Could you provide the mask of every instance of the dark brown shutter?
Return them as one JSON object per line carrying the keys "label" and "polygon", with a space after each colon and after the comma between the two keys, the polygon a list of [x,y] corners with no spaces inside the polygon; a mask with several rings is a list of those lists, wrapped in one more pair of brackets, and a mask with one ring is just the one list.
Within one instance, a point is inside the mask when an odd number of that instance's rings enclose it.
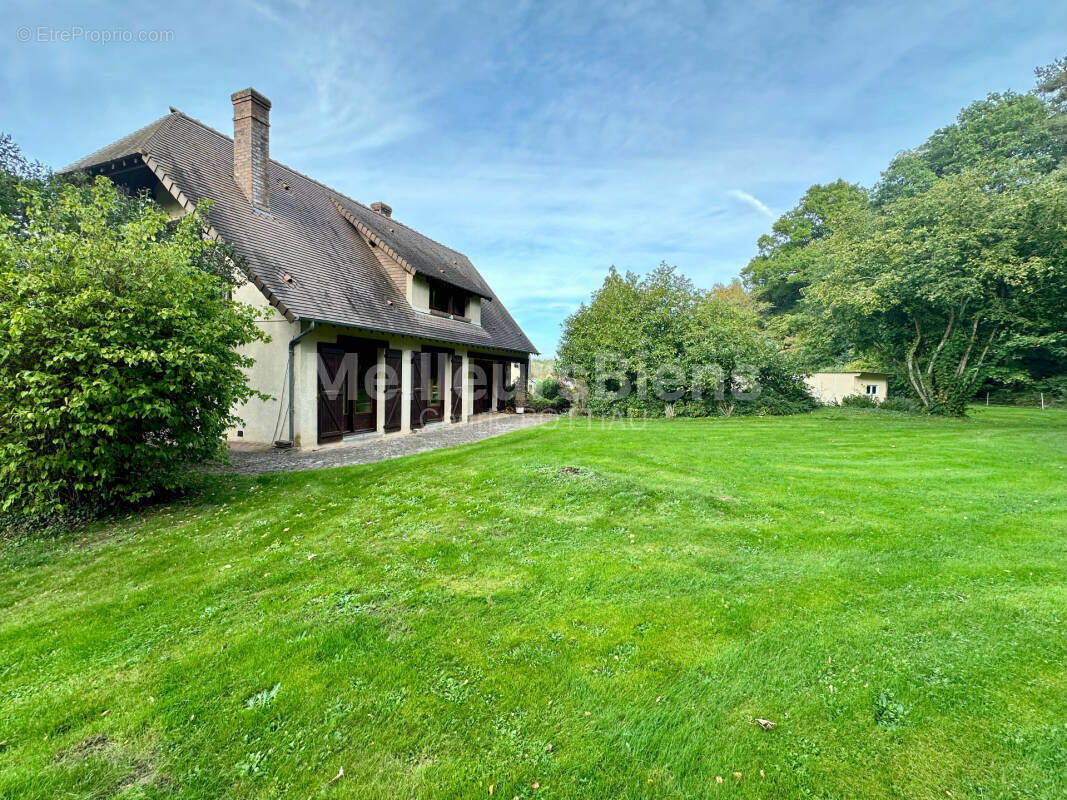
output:
{"label": "dark brown shutter", "polygon": [[343,385],[332,392],[324,385],[323,378],[330,382],[335,382],[342,365],[345,353],[343,349],[319,345],[318,351],[318,362],[316,367],[318,394],[318,442],[334,441],[341,438],[344,431],[345,409],[345,395]]}
{"label": "dark brown shutter", "polygon": [[459,355],[453,355],[451,361],[452,370],[451,385],[451,418],[452,422],[458,422],[462,421],[463,387],[463,357]]}
{"label": "dark brown shutter", "polygon": [[401,430],[402,393],[402,351],[387,349],[385,355],[385,394],[386,392],[384,430],[389,432]]}
{"label": "dark brown shutter", "polygon": [[411,362],[411,428],[423,427],[425,420],[425,413],[427,388],[424,381],[428,376],[428,369],[429,365],[425,363],[430,354],[419,352],[413,352]]}

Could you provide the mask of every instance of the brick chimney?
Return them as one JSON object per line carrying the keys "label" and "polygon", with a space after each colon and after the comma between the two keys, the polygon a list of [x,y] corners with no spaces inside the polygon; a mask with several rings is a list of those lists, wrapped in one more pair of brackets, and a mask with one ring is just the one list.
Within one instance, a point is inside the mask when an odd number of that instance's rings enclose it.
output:
{"label": "brick chimney", "polygon": [[269,212],[270,167],[269,162],[269,113],[271,102],[251,87],[237,92],[231,96],[234,114],[233,174],[237,183],[255,208],[264,212]]}
{"label": "brick chimney", "polygon": [[370,204],[370,209],[390,219],[392,212],[392,208],[383,202],[377,201]]}

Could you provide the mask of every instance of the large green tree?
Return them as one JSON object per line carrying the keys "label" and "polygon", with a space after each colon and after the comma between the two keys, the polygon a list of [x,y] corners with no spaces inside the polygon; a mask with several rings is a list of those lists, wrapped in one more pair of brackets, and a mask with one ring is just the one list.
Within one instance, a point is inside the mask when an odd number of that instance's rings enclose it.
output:
{"label": "large green tree", "polygon": [[848,330],[859,351],[874,354],[905,377],[920,402],[929,410],[959,415],[991,363],[1003,360],[1012,349],[1043,337],[1045,345],[1063,341],[1063,310],[1067,301],[1067,182],[1026,162],[1017,162],[1014,172],[1001,163],[996,169],[968,169],[935,180],[924,192],[898,198],[883,209],[856,213],[828,244],[827,271],[808,289],[815,306],[840,329]]}
{"label": "large green tree", "polygon": [[768,304],[768,310],[776,316],[792,313],[803,296],[803,291],[819,273],[822,256],[820,247],[832,234],[838,224],[856,209],[867,206],[867,192],[861,187],[838,179],[832,183],[810,187],[795,207],[781,217],[773,224],[771,233],[761,236],[758,241],[758,253],[740,273],[755,300]]}
{"label": "large green tree", "polygon": [[89,185],[63,184],[44,190],[30,181],[19,184],[18,219],[0,214],[0,377],[0,510],[30,514],[66,513],[82,507],[138,501],[180,485],[190,464],[221,456],[221,435],[238,421],[232,408],[252,395],[241,368],[251,363],[234,348],[260,338],[254,311],[227,298],[235,279],[234,265],[221,246],[204,238],[204,209],[175,222],[149,200],[121,197],[105,178]]}
{"label": "large green tree", "polygon": [[703,292],[673,268],[664,264],[644,277],[611,269],[600,289],[565,321],[556,363],[561,374],[576,385],[572,398],[596,413],[707,415],[729,413],[786,413],[810,408],[810,401],[789,358],[781,354],[778,344],[760,325],[760,304],[737,283]]}
{"label": "large green tree", "polygon": [[1032,94],[996,93],[963,109],[955,122],[934,132],[922,145],[895,157],[871,192],[839,182],[810,188],[797,207],[776,222],[771,235],[760,238],[758,254],[741,274],[756,297],[771,304],[763,324],[780,334],[812,368],[837,366],[854,358],[896,369],[922,404],[929,409],[959,414],[968,395],[986,379],[1015,387],[1055,385],[1067,372],[1067,338],[1062,310],[1064,258],[1061,209],[1067,139],[1062,135],[1067,81],[1062,60],[1038,71],[1039,86]]}

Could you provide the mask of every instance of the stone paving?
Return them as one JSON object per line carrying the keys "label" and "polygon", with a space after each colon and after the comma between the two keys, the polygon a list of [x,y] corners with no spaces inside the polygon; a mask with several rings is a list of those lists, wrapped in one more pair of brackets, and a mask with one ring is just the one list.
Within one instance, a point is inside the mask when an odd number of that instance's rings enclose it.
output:
{"label": "stone paving", "polygon": [[481,416],[466,424],[432,424],[414,433],[366,434],[351,436],[343,441],[304,449],[281,449],[232,443],[229,450],[231,464],[215,468],[221,472],[244,474],[256,474],[270,472],[311,470],[375,462],[412,454],[479,441],[514,431],[539,425],[559,417],[542,414],[510,414],[500,413]]}

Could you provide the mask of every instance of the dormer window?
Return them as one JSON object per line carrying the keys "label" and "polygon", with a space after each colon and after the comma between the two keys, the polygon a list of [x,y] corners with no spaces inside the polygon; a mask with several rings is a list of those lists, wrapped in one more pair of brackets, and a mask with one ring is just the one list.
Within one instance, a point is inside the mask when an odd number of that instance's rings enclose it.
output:
{"label": "dormer window", "polygon": [[432,312],[462,318],[466,318],[468,294],[457,288],[440,282],[430,281],[429,286],[429,307]]}

